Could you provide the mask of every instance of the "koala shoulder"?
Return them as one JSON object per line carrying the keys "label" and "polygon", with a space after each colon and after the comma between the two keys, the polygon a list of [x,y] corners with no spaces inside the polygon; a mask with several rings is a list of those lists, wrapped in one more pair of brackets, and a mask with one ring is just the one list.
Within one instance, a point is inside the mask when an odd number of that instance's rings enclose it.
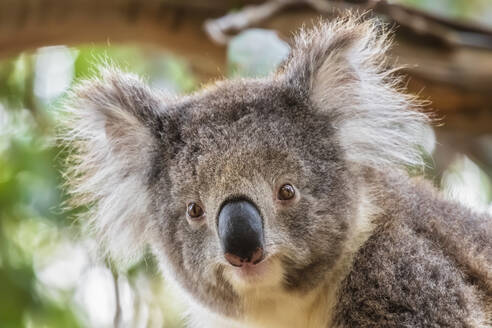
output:
{"label": "koala shoulder", "polygon": [[353,267],[340,286],[339,298],[334,316],[337,327],[485,327],[492,325],[492,293],[490,272],[492,267],[492,220],[485,215],[480,215],[459,205],[443,199],[428,182],[414,180],[395,174],[382,174],[373,179],[385,190],[379,190],[377,200],[383,214],[375,218],[378,227],[355,256]]}

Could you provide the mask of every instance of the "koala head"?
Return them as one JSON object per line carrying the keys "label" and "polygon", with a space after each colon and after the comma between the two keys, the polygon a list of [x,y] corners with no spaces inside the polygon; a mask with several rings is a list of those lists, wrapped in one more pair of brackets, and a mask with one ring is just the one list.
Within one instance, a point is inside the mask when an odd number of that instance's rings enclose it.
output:
{"label": "koala head", "polygon": [[350,238],[361,200],[359,167],[381,168],[417,164],[421,161],[417,149],[427,117],[415,110],[412,98],[399,92],[395,78],[384,59],[389,42],[374,22],[348,17],[328,24],[320,23],[312,29],[299,31],[291,55],[277,72],[265,78],[222,81],[189,96],[171,97],[149,89],[138,77],[111,69],[103,69],[101,78],[84,82],[75,89],[65,124],[69,129],[65,136],[76,147],[68,180],[75,205],[91,205],[87,217],[105,247],[126,257],[149,244],[165,269],[200,303],[226,315],[239,316],[245,295],[252,291],[280,289],[300,293],[309,291],[322,280],[338,260]]}

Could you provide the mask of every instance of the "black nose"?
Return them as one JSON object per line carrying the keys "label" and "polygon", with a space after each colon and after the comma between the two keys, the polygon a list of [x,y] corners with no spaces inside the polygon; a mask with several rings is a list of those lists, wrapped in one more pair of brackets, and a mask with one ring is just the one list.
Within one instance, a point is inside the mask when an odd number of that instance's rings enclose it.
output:
{"label": "black nose", "polygon": [[229,263],[235,266],[241,266],[246,263],[255,264],[259,263],[263,258],[264,244],[264,240],[262,224],[262,219],[257,209],[251,202],[244,200],[238,200],[225,203],[219,214],[218,221],[218,231],[225,257]]}

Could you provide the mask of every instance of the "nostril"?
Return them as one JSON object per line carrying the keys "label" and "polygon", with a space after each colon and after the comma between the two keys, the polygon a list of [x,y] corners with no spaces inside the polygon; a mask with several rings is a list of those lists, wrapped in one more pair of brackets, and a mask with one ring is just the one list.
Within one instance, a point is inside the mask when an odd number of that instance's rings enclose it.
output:
{"label": "nostril", "polygon": [[234,266],[239,267],[243,266],[243,264],[253,264],[253,265],[257,264],[263,260],[263,249],[261,248],[257,248],[252,254],[250,257],[246,258],[242,258],[238,256],[231,253],[225,253],[225,255],[224,255],[226,259],[230,264]]}
{"label": "nostril", "polygon": [[257,248],[257,250],[253,253],[251,257],[251,261],[249,261],[253,264],[256,264],[260,262],[263,258],[263,249],[261,248]]}
{"label": "nostril", "polygon": [[243,263],[243,261],[240,257],[230,253],[225,253],[225,255],[224,255],[227,261],[232,265],[237,267],[241,267]]}

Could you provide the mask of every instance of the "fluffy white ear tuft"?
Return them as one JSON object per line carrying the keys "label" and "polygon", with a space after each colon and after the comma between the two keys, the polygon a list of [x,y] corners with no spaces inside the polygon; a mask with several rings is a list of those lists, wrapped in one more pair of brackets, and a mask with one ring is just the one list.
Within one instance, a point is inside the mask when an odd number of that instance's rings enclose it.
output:
{"label": "fluffy white ear tuft", "polygon": [[365,20],[360,16],[349,15],[329,23],[320,22],[313,29],[303,30],[296,36],[293,51],[283,70],[289,84],[304,91],[317,111],[328,115],[337,132],[338,139],[345,152],[347,160],[364,165],[380,167],[386,165],[422,165],[421,149],[428,145],[429,130],[428,117],[419,111],[420,104],[415,98],[402,92],[400,79],[394,75],[396,70],[389,67],[386,57],[386,53],[391,44],[388,33],[376,19]]}
{"label": "fluffy white ear tuft", "polygon": [[151,165],[153,151],[159,142],[158,127],[163,125],[163,117],[160,113],[161,101],[137,76],[124,73],[112,68],[102,68],[100,78],[81,82],[74,89],[64,111],[61,115],[62,142],[69,144],[72,152],[67,163],[68,169],[66,180],[71,197],[71,205],[77,207],[90,207],[82,219],[86,220],[105,250],[110,251],[114,259],[122,260],[138,254],[148,238],[148,233],[152,229],[151,220],[147,217],[150,200],[146,186]]}

